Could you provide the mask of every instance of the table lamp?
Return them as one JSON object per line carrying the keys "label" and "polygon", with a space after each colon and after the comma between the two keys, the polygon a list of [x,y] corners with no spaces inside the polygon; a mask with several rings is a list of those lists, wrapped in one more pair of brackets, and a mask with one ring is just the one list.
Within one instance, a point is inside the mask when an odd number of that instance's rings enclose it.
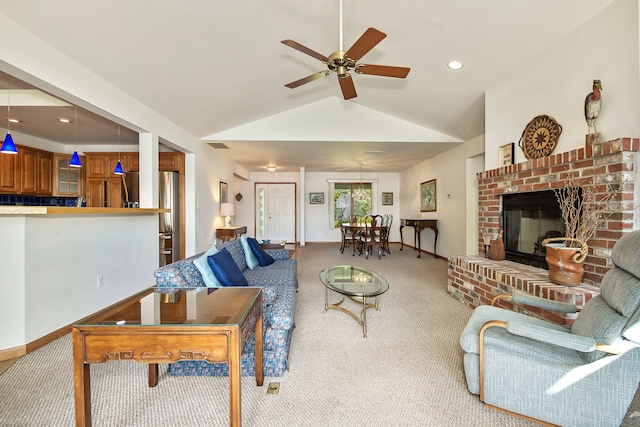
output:
{"label": "table lamp", "polygon": [[221,203],[220,210],[220,215],[225,217],[225,227],[230,227],[231,225],[231,216],[235,216],[235,205],[232,203]]}

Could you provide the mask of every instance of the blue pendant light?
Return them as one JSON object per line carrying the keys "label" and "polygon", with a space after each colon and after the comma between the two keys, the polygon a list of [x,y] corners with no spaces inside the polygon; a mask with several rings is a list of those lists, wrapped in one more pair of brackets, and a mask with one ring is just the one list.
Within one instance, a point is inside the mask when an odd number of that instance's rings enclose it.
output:
{"label": "blue pendant light", "polygon": [[17,154],[18,152],[10,132],[10,84],[9,82],[7,109],[8,109],[7,118],[7,134],[2,144],[0,151],[1,153],[12,154]]}
{"label": "blue pendant light", "polygon": [[82,167],[81,161],[77,152],[75,150],[69,162],[69,166],[72,167],[78,168]]}
{"label": "blue pendant light", "polygon": [[17,154],[17,151],[18,152],[10,133],[8,132],[7,134],[0,150],[1,153],[10,154]]}
{"label": "blue pendant light", "polygon": [[[74,150],[74,152],[69,162],[69,166],[71,167],[78,168],[82,167],[81,161],[78,155],[77,150]],[[76,148],[77,146],[77,106],[74,106],[74,142]]]}
{"label": "blue pendant light", "polygon": [[[118,175],[122,175],[124,174],[120,160],[120,152],[119,150],[118,152],[118,161],[114,171],[114,174]],[[118,141],[119,149],[120,151],[120,125],[118,125]]]}
{"label": "blue pendant light", "polygon": [[119,159],[118,161],[114,171],[114,174],[119,175],[123,175],[124,173]]}

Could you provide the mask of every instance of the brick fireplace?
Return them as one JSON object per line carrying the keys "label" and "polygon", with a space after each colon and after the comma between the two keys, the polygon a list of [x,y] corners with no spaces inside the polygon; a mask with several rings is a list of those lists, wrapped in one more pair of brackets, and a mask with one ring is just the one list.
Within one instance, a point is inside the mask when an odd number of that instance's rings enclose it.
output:
{"label": "brick fireplace", "polygon": [[[640,148],[640,138],[619,138],[571,151],[482,172],[477,175],[478,185],[478,252],[483,255],[485,250],[482,237],[484,233],[497,233],[501,225],[502,195],[550,190],[564,186],[569,169],[580,178],[591,177],[599,184],[599,191],[604,191],[608,182],[622,182],[620,209],[607,219],[589,242],[589,254],[585,260],[583,281],[585,285],[584,303],[597,292],[597,286],[610,267],[611,248],[620,237],[634,229],[636,219],[635,214],[637,204],[634,200],[638,167],[637,159]],[[557,300],[574,301],[579,289],[555,285],[548,282],[548,271],[526,266],[509,261],[489,262],[481,256],[475,257],[452,257],[449,261],[449,292],[460,301],[473,307],[490,303],[492,297],[501,293],[510,293],[510,288],[515,287],[536,295]],[[492,262],[501,273],[496,276],[491,268]],[[511,274],[506,270],[518,270]]]}

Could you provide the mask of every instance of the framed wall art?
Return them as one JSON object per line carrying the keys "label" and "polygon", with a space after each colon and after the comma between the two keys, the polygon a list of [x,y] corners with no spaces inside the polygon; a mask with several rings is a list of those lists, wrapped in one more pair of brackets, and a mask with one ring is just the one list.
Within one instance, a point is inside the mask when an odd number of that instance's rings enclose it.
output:
{"label": "framed wall art", "polygon": [[382,205],[385,206],[389,206],[393,205],[393,193],[391,192],[383,192],[382,195]]}
{"label": "framed wall art", "polygon": [[324,193],[310,193],[310,204],[324,204]]}
{"label": "framed wall art", "polygon": [[220,181],[220,203],[226,203],[229,201],[228,198],[228,185],[225,181]]}
{"label": "framed wall art", "polygon": [[499,147],[499,166],[505,166],[513,164],[514,160],[514,143],[509,143]]}
{"label": "framed wall art", "polygon": [[432,179],[434,180],[427,181],[420,184],[420,212],[429,212],[436,211],[437,194],[436,179]]}

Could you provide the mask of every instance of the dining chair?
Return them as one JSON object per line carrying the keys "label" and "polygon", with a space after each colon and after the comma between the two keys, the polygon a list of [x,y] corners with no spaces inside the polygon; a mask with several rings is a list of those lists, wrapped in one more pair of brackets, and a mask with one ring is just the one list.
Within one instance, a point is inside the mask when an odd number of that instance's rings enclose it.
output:
{"label": "dining chair", "polygon": [[389,238],[391,227],[393,220],[393,215],[391,214],[387,214],[383,216],[383,229],[384,227],[383,234],[383,251],[389,254],[390,254],[389,239]]}
{"label": "dining chair", "polygon": [[351,246],[353,247],[353,252],[352,256],[354,256],[359,242],[359,231],[353,227],[358,225],[360,218],[356,215],[352,215],[349,219],[349,224],[347,225],[345,224],[341,225],[342,240],[341,253],[344,253],[344,248]]}
{"label": "dining chair", "polygon": [[381,259],[383,248],[383,217],[380,215],[369,215],[365,224],[365,229],[360,238],[360,250],[362,254],[363,249],[368,260],[368,255],[373,252],[373,247],[378,245],[378,258]]}

